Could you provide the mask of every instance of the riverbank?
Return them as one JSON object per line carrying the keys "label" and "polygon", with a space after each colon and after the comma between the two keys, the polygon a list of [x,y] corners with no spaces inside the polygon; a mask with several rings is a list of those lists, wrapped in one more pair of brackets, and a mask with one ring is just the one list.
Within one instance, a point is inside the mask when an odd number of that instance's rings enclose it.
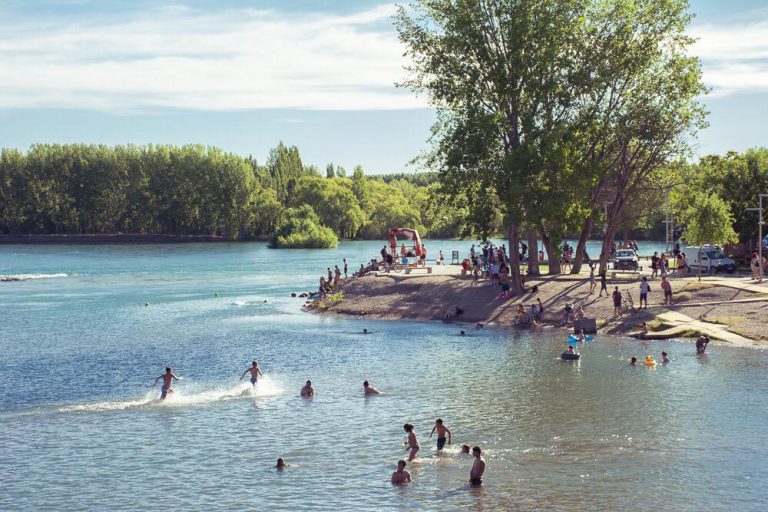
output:
{"label": "riverbank", "polygon": [[457,320],[463,323],[479,323],[510,327],[519,303],[528,306],[540,298],[545,308],[541,325],[563,328],[561,321],[566,304],[583,308],[586,317],[595,319],[600,333],[627,335],[638,332],[642,322],[647,322],[653,334],[660,338],[693,336],[705,334],[722,343],[741,346],[768,346],[764,318],[768,305],[768,284],[756,285],[745,277],[704,277],[700,283],[695,277],[669,276],[675,298],[672,306],[663,306],[660,279],[649,279],[652,286],[647,309],[639,309],[639,274],[619,274],[609,279],[608,286],[611,293],[617,285],[621,291],[630,290],[636,308],[615,318],[611,298],[589,292],[588,275],[545,276],[529,279],[526,284],[528,292],[521,296],[506,300],[495,300],[501,291],[485,282],[473,286],[471,279],[462,279],[457,269],[435,267],[434,274],[378,274],[347,280],[341,286],[342,295],[308,304],[307,309],[322,313],[387,319],[442,320],[446,309],[456,306],[465,311]]}

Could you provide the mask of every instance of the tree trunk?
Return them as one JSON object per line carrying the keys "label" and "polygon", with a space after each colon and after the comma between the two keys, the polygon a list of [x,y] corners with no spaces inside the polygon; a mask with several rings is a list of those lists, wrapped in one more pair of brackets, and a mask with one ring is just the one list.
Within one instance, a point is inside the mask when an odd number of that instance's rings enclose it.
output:
{"label": "tree trunk", "polygon": [[599,273],[607,272],[607,266],[616,231],[616,225],[609,220],[606,232],[603,240],[602,251],[600,257],[600,262]]}
{"label": "tree trunk", "polygon": [[544,247],[547,253],[549,269],[548,274],[551,275],[557,275],[561,273],[560,257],[556,249],[552,243],[551,238],[545,234],[542,229],[540,233]]}
{"label": "tree trunk", "polygon": [[530,228],[527,232],[528,256],[528,275],[533,276],[540,276],[540,271],[538,259],[538,237],[536,231]]}
{"label": "tree trunk", "polygon": [[579,274],[583,263],[586,244],[592,229],[593,223],[593,218],[591,214],[585,220],[577,245],[574,258],[572,264],[571,274]]}
{"label": "tree trunk", "polygon": [[508,230],[509,257],[510,277],[510,288],[514,295],[519,295],[523,293],[523,289],[520,277],[519,242],[519,233],[517,224],[514,220],[510,220]]}

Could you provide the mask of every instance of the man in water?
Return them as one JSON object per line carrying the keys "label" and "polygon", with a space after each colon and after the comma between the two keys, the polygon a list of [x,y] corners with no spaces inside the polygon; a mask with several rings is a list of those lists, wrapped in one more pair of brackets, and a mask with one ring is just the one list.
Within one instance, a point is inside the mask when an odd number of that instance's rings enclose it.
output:
{"label": "man in water", "polygon": [[666,364],[670,362],[670,361],[666,352],[662,352],[662,364]]}
{"label": "man in water", "polygon": [[[429,436],[430,439],[436,430],[438,434],[437,441],[437,450],[442,451],[447,441],[450,446],[452,436],[450,431],[443,423],[442,419],[438,418]],[[445,438],[447,433],[447,439]]]}
{"label": "man in water", "polygon": [[411,482],[411,476],[409,472],[405,471],[406,463],[404,460],[399,460],[397,464],[398,464],[398,469],[392,474],[391,479],[391,485],[402,485],[407,484]]}
{"label": "man in water", "polygon": [[482,485],[482,478],[485,468],[485,462],[482,457],[481,448],[477,446],[472,448],[472,453],[475,459],[470,472],[470,477],[469,482],[472,487],[478,487]]}
{"label": "man in water", "polygon": [[173,380],[181,380],[181,378],[177,377],[173,372],[171,367],[166,367],[165,373],[157,377],[153,385],[154,387],[162,378],[163,384],[161,388],[161,399],[164,400],[169,392],[173,394],[173,390],[171,388]]}
{"label": "man in water", "polygon": [[250,381],[253,386],[255,386],[258,380],[258,376],[263,374],[260,369],[257,361],[253,361],[252,366],[244,371],[240,378],[241,381],[247,373],[250,373],[251,375]]}
{"label": "man in water", "polygon": [[302,387],[301,392],[301,396],[304,397],[313,397],[314,395],[314,390],[312,386],[311,380],[307,380],[305,385]]}
{"label": "man in water", "polygon": [[696,351],[697,355],[704,355],[706,351],[706,348],[709,342],[710,341],[708,337],[704,336],[700,336],[697,338],[696,345]]}
{"label": "man in water", "polygon": [[366,379],[363,384],[364,388],[364,395],[366,396],[373,395],[377,395],[381,393],[375,388],[369,385],[369,383]]}
{"label": "man in water", "polygon": [[288,468],[288,464],[286,464],[283,458],[278,458],[277,461],[275,468],[280,471],[284,470],[287,466]]}

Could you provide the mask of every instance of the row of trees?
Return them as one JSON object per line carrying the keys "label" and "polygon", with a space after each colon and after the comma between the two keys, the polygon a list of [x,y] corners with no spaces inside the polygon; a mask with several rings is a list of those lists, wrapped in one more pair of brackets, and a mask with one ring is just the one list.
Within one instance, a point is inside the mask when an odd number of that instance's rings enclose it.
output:
{"label": "row of trees", "polygon": [[[409,78],[403,85],[426,94],[437,109],[438,121],[433,128],[433,149],[425,164],[439,171],[441,191],[463,203],[484,205],[470,210],[468,219],[480,233],[489,233],[501,215],[512,248],[524,237],[541,239],[549,255],[550,272],[558,273],[560,237],[567,232],[580,232],[573,273],[580,270],[584,245],[596,222],[604,221],[605,233],[600,265],[604,270],[617,229],[633,211],[641,211],[650,198],[660,196],[679,162],[689,155],[688,142],[705,123],[705,113],[698,99],[704,92],[699,61],[688,52],[692,39],[685,34],[691,18],[686,0],[421,0],[399,10],[396,23],[409,60]],[[513,250],[511,265],[513,274],[518,271],[518,257]]]}
{"label": "row of trees", "polygon": [[[356,167],[348,178],[344,169],[329,164],[324,178],[316,167],[303,165],[298,149],[281,143],[271,151],[265,164],[214,148],[195,145],[180,147],[171,146],[35,145],[26,152],[4,148],[0,154],[0,234],[86,234],[121,233],[188,235],[216,235],[234,238],[269,237],[281,230],[284,241],[287,228],[292,233],[309,222],[330,230],[311,230],[326,246],[335,244],[338,238],[382,239],[389,227],[402,225],[414,227],[432,236],[453,237],[463,232],[463,211],[458,207],[445,207],[432,200],[437,185],[429,175],[367,177],[361,167]],[[295,236],[283,245],[297,245],[301,237]]]}

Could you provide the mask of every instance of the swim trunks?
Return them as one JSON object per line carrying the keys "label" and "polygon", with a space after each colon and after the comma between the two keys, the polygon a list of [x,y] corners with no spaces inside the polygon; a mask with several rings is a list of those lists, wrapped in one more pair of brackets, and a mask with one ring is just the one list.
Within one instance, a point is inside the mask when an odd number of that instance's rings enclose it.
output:
{"label": "swim trunks", "polygon": [[478,478],[472,478],[474,479],[470,479],[470,482],[471,486],[475,487],[483,485],[482,484],[482,479]]}
{"label": "swim trunks", "polygon": [[257,379],[253,377],[251,377],[250,381],[252,385],[255,385],[257,381]]}
{"label": "swim trunks", "polygon": [[438,438],[437,441],[437,448],[438,450],[442,450],[444,447],[446,443],[447,439],[445,438]]}
{"label": "swim trunks", "polygon": [[647,293],[641,293],[640,296],[640,300],[643,301],[643,300],[647,301]]}
{"label": "swim trunks", "polygon": [[161,391],[161,399],[165,399],[169,391],[169,388],[165,386],[162,386]]}

